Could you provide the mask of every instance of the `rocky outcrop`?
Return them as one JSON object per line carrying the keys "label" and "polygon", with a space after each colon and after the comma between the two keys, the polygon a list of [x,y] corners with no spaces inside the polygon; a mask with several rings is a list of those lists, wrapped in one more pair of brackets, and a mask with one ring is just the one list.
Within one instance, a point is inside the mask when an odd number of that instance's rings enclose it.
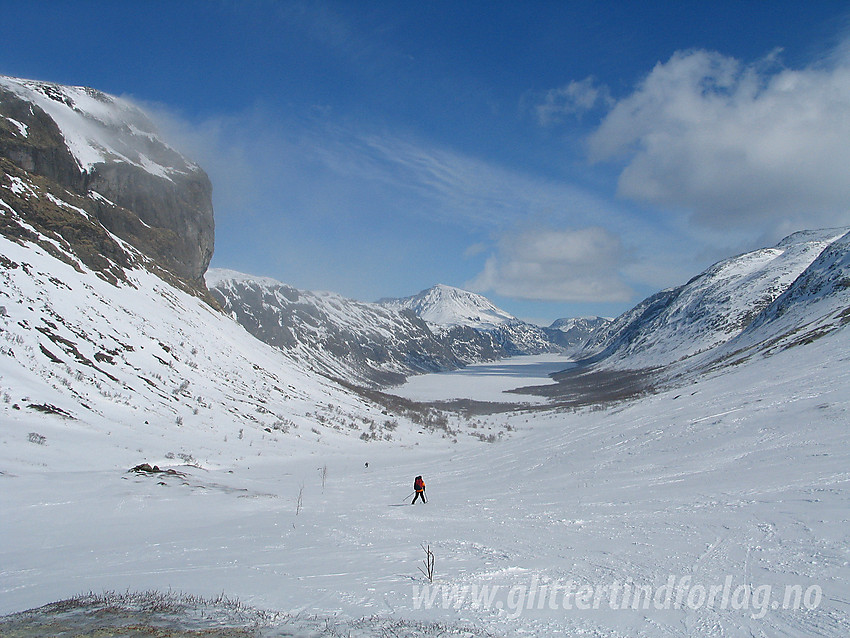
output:
{"label": "rocky outcrop", "polygon": [[92,89],[0,77],[0,156],[31,175],[46,179],[80,199],[77,204],[107,229],[154,260],[156,264],[199,288],[204,288],[203,276],[212,256],[214,244],[214,224],[210,182],[203,170],[166,144],[158,135],[153,124],[142,111],[127,102]]}

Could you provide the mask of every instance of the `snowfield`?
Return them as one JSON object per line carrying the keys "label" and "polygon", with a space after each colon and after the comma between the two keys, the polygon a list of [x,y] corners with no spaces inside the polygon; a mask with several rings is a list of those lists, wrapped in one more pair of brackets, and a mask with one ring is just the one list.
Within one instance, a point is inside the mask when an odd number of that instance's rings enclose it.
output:
{"label": "snowfield", "polygon": [[[11,407],[4,403],[2,499],[2,613],[18,611],[87,591],[169,589],[212,597],[223,593],[260,608],[349,619],[367,616],[466,624],[500,635],[572,636],[845,635],[850,631],[848,514],[850,371],[846,331],[677,389],[605,409],[493,416],[518,430],[495,444],[424,437],[419,444],[369,444],[341,437],[319,444],[290,437],[274,446],[252,434],[252,456],[187,466],[171,461],[186,477],[127,474],[130,452],[116,458],[110,437],[52,415],[18,412],[10,428]],[[115,423],[115,432],[131,450],[149,444],[137,423]],[[412,507],[404,500],[417,473],[426,478],[430,503]],[[192,433],[195,448],[212,447],[222,434],[214,428]],[[427,544],[436,557],[433,584],[419,573]],[[179,434],[170,423],[156,430],[168,439]],[[43,445],[26,440],[29,430],[47,437]]]}

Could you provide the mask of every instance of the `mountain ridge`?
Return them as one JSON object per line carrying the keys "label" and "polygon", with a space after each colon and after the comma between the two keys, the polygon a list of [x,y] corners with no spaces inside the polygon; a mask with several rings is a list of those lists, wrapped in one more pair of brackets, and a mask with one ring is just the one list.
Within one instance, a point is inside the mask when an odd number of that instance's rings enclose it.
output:
{"label": "mountain ridge", "polygon": [[[221,307],[256,337],[306,361],[321,373],[377,387],[400,384],[411,374],[451,371],[471,363],[486,362],[509,356],[560,352],[561,348],[547,336],[545,329],[525,323],[498,309],[483,296],[447,286],[437,286],[407,300],[423,300],[427,303],[386,301],[373,303],[348,299],[335,293],[300,290],[268,277],[258,277],[230,270],[210,269],[205,277],[209,290]],[[417,310],[432,318],[442,318],[449,322],[443,325],[427,321]],[[498,325],[486,328],[496,316],[505,319]],[[487,313],[488,321],[482,321],[482,311]]]}
{"label": "mountain ridge", "polygon": [[[205,268],[212,249],[212,221],[206,238],[190,234],[182,240],[197,242],[194,267],[206,272],[206,279],[191,279],[192,271],[173,267],[175,226],[151,226],[142,210],[172,196],[185,175],[198,176],[201,169],[160,140],[143,114],[131,105],[95,90],[0,77],[0,234],[19,245],[33,244],[80,272],[90,270],[116,287],[135,285],[133,272],[142,267],[175,285],[188,281],[204,292],[209,281],[211,299],[258,338],[286,352],[293,361],[324,376],[376,387],[400,383],[409,374],[452,370],[467,364],[517,355],[578,350],[585,364],[610,371],[717,365],[743,351],[769,351],[768,343],[789,343],[843,326],[847,315],[847,229],[810,230],[792,234],[776,245],[722,260],[682,285],[654,294],[614,320],[560,320],[545,328],[520,321],[479,294],[440,284],[409,297],[372,303],[354,301],[333,293],[298,290],[274,279]],[[126,183],[116,174],[144,185],[149,194],[139,201],[137,193],[121,190]],[[99,178],[108,187],[98,190],[90,188]],[[568,334],[580,326],[579,336]]]}
{"label": "mountain ridge", "polygon": [[663,367],[699,356],[710,357],[708,353],[742,335],[750,326],[766,320],[761,316],[797,285],[799,279],[832,247],[838,250],[846,247],[846,242],[839,241],[849,232],[847,228],[799,231],[790,235],[772,247],[762,248],[719,261],[683,285],[658,292],[641,302],[594,335],[579,354],[584,360],[610,369]]}

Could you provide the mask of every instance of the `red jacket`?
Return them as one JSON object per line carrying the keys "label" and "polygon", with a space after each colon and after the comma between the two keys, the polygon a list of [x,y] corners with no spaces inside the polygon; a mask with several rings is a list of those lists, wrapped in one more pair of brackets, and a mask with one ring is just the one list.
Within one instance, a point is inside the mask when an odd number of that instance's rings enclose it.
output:
{"label": "red jacket", "polygon": [[425,490],[425,484],[423,479],[419,478],[417,478],[414,483],[414,490],[417,492],[421,492]]}

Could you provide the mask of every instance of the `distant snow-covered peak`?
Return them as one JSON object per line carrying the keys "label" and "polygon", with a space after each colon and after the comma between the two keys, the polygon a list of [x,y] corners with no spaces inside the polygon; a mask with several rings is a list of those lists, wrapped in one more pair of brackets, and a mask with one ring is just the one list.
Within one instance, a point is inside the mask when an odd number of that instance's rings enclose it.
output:
{"label": "distant snow-covered peak", "polygon": [[497,307],[484,296],[444,284],[438,284],[413,296],[399,299],[383,299],[378,302],[385,306],[397,309],[409,309],[428,323],[444,327],[459,326],[466,326],[481,330],[491,329],[507,323],[517,321],[515,317]]}
{"label": "distant snow-covered peak", "polygon": [[186,174],[199,170],[198,166],[163,141],[148,116],[129,101],[86,87],[75,87],[46,82],[0,76],[0,86],[41,109],[56,123],[81,171],[90,172],[95,165],[103,163],[122,162],[141,168],[151,174],[167,179],[176,174]]}

